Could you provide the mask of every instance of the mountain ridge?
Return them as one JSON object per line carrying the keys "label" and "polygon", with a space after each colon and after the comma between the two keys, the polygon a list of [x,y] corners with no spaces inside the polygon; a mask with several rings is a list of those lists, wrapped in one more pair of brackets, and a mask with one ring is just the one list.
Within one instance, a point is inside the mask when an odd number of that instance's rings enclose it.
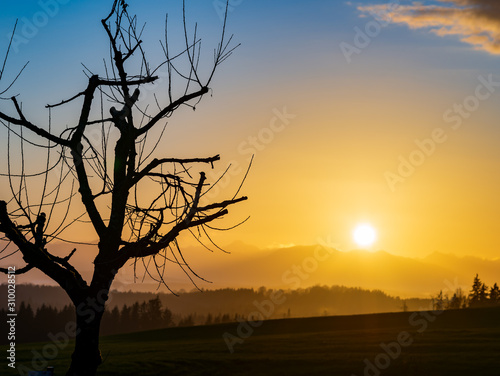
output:
{"label": "mountain ridge", "polygon": [[[305,288],[316,285],[340,285],[382,290],[391,294],[403,297],[427,297],[437,294],[441,289],[452,295],[453,290],[460,287],[467,293],[476,274],[489,286],[496,282],[500,282],[500,259],[487,259],[472,255],[460,256],[451,253],[433,252],[421,258],[398,255],[383,249],[373,252],[357,249],[346,251],[320,245],[297,245],[262,249],[238,240],[222,248],[225,252],[215,249],[211,252],[199,246],[189,246],[182,248],[185,258],[195,272],[211,283],[198,279],[200,287],[210,289],[227,288],[256,288],[263,286],[270,288]],[[147,277],[143,280],[144,271],[138,266],[137,278],[133,278],[133,265],[129,265],[117,274],[113,287],[121,291],[156,291],[159,285]],[[168,263],[166,273],[170,288],[191,290],[194,286],[177,265]],[[82,246],[74,257],[75,266],[84,270],[84,279],[91,276],[91,259],[95,252],[87,247]],[[19,283],[55,284],[39,272],[30,273],[19,276]],[[67,247],[55,243],[56,254],[64,255]]]}

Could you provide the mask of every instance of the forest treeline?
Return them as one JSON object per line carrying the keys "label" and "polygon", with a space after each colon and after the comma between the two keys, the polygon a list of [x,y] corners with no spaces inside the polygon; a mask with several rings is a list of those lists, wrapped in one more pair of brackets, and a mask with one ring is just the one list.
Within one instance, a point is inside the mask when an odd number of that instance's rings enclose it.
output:
{"label": "forest treeline", "polygon": [[[250,313],[269,302],[273,294],[280,293],[280,304],[273,304],[272,311],[266,313],[266,319],[293,317],[301,317],[398,311],[402,309],[403,301],[399,298],[390,296],[382,291],[340,286],[317,286],[309,288],[294,290],[278,290],[262,287],[258,289],[223,289],[186,292],[177,297],[171,294],[131,293],[113,292],[110,296],[109,304],[102,321],[101,330],[102,335],[164,328],[174,326],[187,326],[233,322],[239,319],[246,319]],[[66,323],[76,320],[74,310],[69,302],[62,306],[58,300],[59,307],[52,306],[53,300],[48,292],[53,291],[59,295],[58,287],[20,286],[16,287],[19,296],[29,301],[17,304],[17,341],[22,342],[47,340],[48,334],[64,331]],[[414,310],[430,305],[430,299],[409,299],[404,302]],[[4,318],[6,313],[4,308],[0,313]],[[41,298],[44,302],[39,304]]]}
{"label": "forest treeline", "polygon": [[[16,325],[16,342],[20,343],[25,342],[45,341],[58,333],[65,332],[70,338],[74,337],[74,331],[68,333],[68,328],[74,329],[74,325],[68,325],[68,323],[75,322],[75,310],[73,305],[66,305],[61,310],[44,304],[37,309],[33,309],[30,304],[22,302],[17,310]],[[165,328],[174,325],[173,320],[172,313],[169,309],[162,306],[161,301],[158,296],[155,298],[141,303],[137,302],[129,306],[125,305],[120,309],[116,307],[105,312],[101,324],[101,335],[107,335]],[[1,317],[6,317],[7,313],[5,309],[1,309],[0,312]],[[182,320],[179,321],[182,326]]]}
{"label": "forest treeline", "polygon": [[489,287],[480,279],[478,274],[475,275],[471,289],[468,293],[464,292],[461,288],[457,288],[451,296],[441,290],[437,295],[432,298],[432,304],[435,310],[450,309],[455,309],[476,308],[494,306],[500,306],[500,289],[497,283],[490,287]]}
{"label": "forest treeline", "polygon": [[[282,291],[285,301],[281,304],[277,305],[271,317],[278,318],[286,316],[290,309],[292,317],[300,317],[328,315],[343,315],[397,311],[401,309],[403,302],[402,298],[391,296],[382,291],[340,286],[314,286],[314,287]],[[147,302],[159,295],[163,307],[167,307],[171,310],[174,317],[184,317],[190,314],[195,314],[201,317],[210,314],[215,318],[220,314],[228,314],[233,317],[237,314],[247,314],[255,310],[255,304],[267,300],[272,293],[278,290],[261,287],[257,289],[251,288],[229,288],[213,290],[193,290],[189,292],[179,292],[179,296],[165,293],[129,292],[111,291],[106,309],[111,310],[117,307],[120,311],[124,305],[131,306],[137,302]],[[61,288],[53,286],[20,285],[16,287],[16,299],[19,305],[23,301],[31,306],[34,311],[43,305],[51,306],[60,310],[71,303]],[[417,310],[423,307],[428,307],[431,301],[427,299],[414,298],[405,300],[410,310]],[[0,285],[0,295],[7,292],[6,285]],[[0,301],[0,308],[6,302]]]}
{"label": "forest treeline", "polygon": [[[442,291],[430,299],[404,299],[390,296],[382,291],[340,286],[316,286],[304,289],[290,290],[278,290],[262,287],[258,289],[228,289],[197,291],[183,294],[179,297],[165,294],[114,292],[107,310],[104,315],[101,327],[101,334],[106,335],[158,329],[176,326],[206,325],[244,320],[253,312],[272,300],[273,295],[280,294],[279,304],[274,304],[266,319],[280,318],[354,314],[403,311],[415,311],[427,309],[459,309],[500,305],[500,291],[497,283],[490,287],[486,286],[477,275],[468,294],[459,288],[450,296]],[[16,342],[46,341],[50,333],[54,334],[65,330],[66,324],[75,320],[75,312],[71,303],[58,308],[44,303],[38,306],[22,301],[17,307]],[[48,291],[41,286],[32,286],[33,291]],[[6,308],[1,308],[0,313],[1,317],[6,317]],[[55,287],[45,287],[52,291],[59,290]],[[27,292],[32,287],[24,286]],[[30,295],[33,300],[37,295]]]}

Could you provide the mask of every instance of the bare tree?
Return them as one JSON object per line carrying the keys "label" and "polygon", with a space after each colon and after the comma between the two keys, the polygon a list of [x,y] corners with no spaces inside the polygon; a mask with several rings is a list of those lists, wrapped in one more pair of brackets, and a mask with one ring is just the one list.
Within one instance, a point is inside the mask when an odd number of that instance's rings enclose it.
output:
{"label": "bare tree", "polygon": [[[110,13],[101,22],[109,41],[110,57],[104,64],[104,74],[99,75],[85,68],[89,84],[75,95],[56,104],[48,105],[48,126],[29,120],[16,96],[2,99],[4,109],[0,109],[0,122],[8,129],[8,178],[12,194],[10,202],[0,201],[0,231],[5,242],[2,259],[20,251],[27,265],[16,270],[16,274],[25,273],[34,268],[39,269],[62,287],[76,307],[77,315],[76,343],[68,375],[95,375],[101,360],[99,345],[99,329],[110,287],[117,271],[128,263],[143,262],[149,275],[168,286],[164,278],[166,262],[177,263],[192,280],[200,277],[188,266],[177,240],[181,233],[190,231],[198,240],[202,234],[211,242],[207,229],[218,229],[209,224],[227,214],[227,207],[247,199],[238,196],[239,190],[228,200],[202,205],[199,200],[213,185],[208,184],[202,166],[219,161],[219,155],[197,158],[156,157],[165,128],[165,119],[182,106],[194,107],[209,90],[215,71],[234,49],[226,32],[226,19],[222,27],[220,41],[215,49],[213,65],[202,76],[199,66],[201,49],[196,26],[191,36],[187,30],[184,3],[183,8],[183,50],[173,53],[169,47],[166,22],[165,42],[161,43],[165,59],[152,69],[146,57],[136,16],[130,16],[126,1],[115,0]],[[92,280],[88,283],[71,263],[71,257],[78,251],[78,246],[64,257],[56,256],[50,249],[50,243],[57,239],[65,241],[64,233],[68,228],[87,222],[95,232],[97,241]],[[159,68],[167,72],[164,92],[165,104],[155,93],[153,105],[140,105],[140,90],[157,83]],[[52,123],[52,112],[61,107],[78,105],[77,118],[62,130]],[[46,156],[43,171],[36,173],[27,172],[28,155],[25,150],[27,146],[42,149]],[[0,97],[6,96],[19,74],[5,86],[0,87]],[[36,200],[30,192],[35,185],[28,184],[29,179],[43,179],[37,186]],[[10,51],[9,45],[0,73],[0,85]],[[13,140],[16,136],[20,142],[15,146]],[[82,210],[75,216],[75,206]],[[73,202],[79,197],[83,205]],[[134,66],[135,74],[128,73]],[[21,157],[10,157],[17,152]],[[19,173],[12,171],[17,166]]]}

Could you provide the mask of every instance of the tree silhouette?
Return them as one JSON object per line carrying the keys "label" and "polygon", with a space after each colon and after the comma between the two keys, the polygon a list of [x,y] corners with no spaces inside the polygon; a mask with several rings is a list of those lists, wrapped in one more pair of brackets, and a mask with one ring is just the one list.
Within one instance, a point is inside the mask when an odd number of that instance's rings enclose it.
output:
{"label": "tree silhouette", "polygon": [[432,298],[433,304],[433,309],[439,311],[444,309],[447,303],[446,304],[447,297],[445,296],[444,295],[442,290],[440,290],[437,296]]}
{"label": "tree silhouette", "polygon": [[467,298],[464,294],[461,288],[457,288],[455,292],[450,300],[447,308],[450,309],[459,309],[466,308],[467,306]]}
{"label": "tree silhouette", "polygon": [[136,320],[135,322],[131,320],[131,307],[130,307],[125,304],[124,304],[122,308],[120,316],[121,324],[124,327],[130,327],[136,323]]}
{"label": "tree silhouette", "polygon": [[473,282],[472,288],[469,295],[469,307],[477,307],[486,305],[488,302],[488,288],[479,278],[477,273]]}
{"label": "tree silhouette", "polygon": [[492,305],[496,305],[500,304],[500,289],[497,283],[495,283],[490,289],[489,295],[489,299]]}
{"label": "tree silhouette", "polygon": [[487,304],[489,299],[488,288],[486,284],[484,282],[481,286],[480,290],[479,299],[479,300],[482,306],[483,305]]}
{"label": "tree silhouette", "polygon": [[[141,39],[142,31],[135,16],[128,14],[128,4],[122,0],[115,0],[109,13],[101,22],[109,42],[110,58],[104,62],[104,74],[99,75],[86,68],[87,86],[70,98],[48,106],[48,126],[41,125],[39,121],[29,120],[17,95],[2,99],[6,104],[0,111],[0,122],[8,129],[8,176],[13,198],[8,202],[0,200],[0,230],[6,243],[3,252],[20,252],[27,265],[17,269],[16,274],[25,273],[34,268],[39,269],[63,288],[75,306],[77,329],[75,347],[68,375],[94,375],[102,360],[99,348],[99,329],[110,287],[117,272],[128,262],[143,262],[149,275],[169,287],[164,279],[165,266],[169,261],[178,264],[192,280],[200,277],[188,266],[178,242],[179,233],[190,232],[198,238],[208,232],[209,223],[227,214],[227,207],[246,199],[235,194],[232,198],[202,206],[199,200],[210,187],[202,168],[219,160],[219,156],[187,158],[155,157],[165,129],[165,120],[181,107],[194,107],[209,90],[216,69],[235,50],[226,34],[226,18],[222,26],[220,40],[214,52],[214,61],[203,77],[199,68],[201,45],[196,26],[192,36],[187,32],[185,7],[183,3],[183,49],[174,53],[169,46],[166,23],[165,42],[160,43],[166,59],[153,69],[146,58]],[[78,246],[62,258],[51,252],[50,243],[56,239],[63,240],[66,229],[83,222],[89,224],[95,233],[97,240],[92,279],[88,283],[70,261]],[[152,89],[151,85],[160,81],[157,72],[161,68],[168,72],[165,88],[165,104],[156,96],[148,103],[140,104],[141,89]],[[43,172],[27,173],[28,154],[24,152],[26,146],[41,149],[45,159]],[[62,125],[52,124],[52,113],[61,107],[72,108],[80,102],[76,118]],[[18,76],[0,90],[0,97],[6,96]],[[0,85],[3,77],[10,50],[9,44],[0,73]],[[139,319],[135,304],[130,311],[130,320]],[[21,140],[16,152],[12,139],[15,135]],[[81,200],[84,209],[75,208],[75,197]],[[51,173],[56,173],[57,179],[48,179]],[[42,179],[41,183],[33,183],[30,179]],[[28,193],[35,188],[36,195]],[[12,172],[17,166],[19,173]]]}
{"label": "tree silhouette", "polygon": [[473,307],[478,305],[480,301],[480,294],[482,283],[479,278],[477,273],[476,275],[473,282],[473,283],[469,296],[469,306]]}
{"label": "tree silhouette", "polygon": [[190,314],[180,320],[178,324],[179,327],[183,327],[194,326],[195,324],[195,322],[193,314]]}
{"label": "tree silhouette", "polygon": [[121,322],[120,313],[119,309],[115,306],[112,310],[109,310],[104,313],[102,320],[102,325],[101,334],[113,334],[118,333]]}
{"label": "tree silhouette", "polygon": [[205,325],[209,325],[213,324],[214,320],[213,317],[214,316],[210,313],[209,312],[206,318]]}
{"label": "tree silhouette", "polygon": [[141,325],[140,304],[137,302],[135,302],[132,306],[131,308],[130,317],[131,322],[135,323],[137,328],[137,329],[141,329]]}

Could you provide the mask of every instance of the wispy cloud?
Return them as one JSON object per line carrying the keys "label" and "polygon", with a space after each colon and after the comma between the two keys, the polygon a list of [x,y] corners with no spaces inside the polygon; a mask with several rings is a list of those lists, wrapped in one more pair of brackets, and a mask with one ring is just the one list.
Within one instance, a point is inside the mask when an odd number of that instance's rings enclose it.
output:
{"label": "wispy cloud", "polygon": [[389,20],[394,23],[404,24],[413,29],[428,29],[433,33],[439,36],[458,36],[460,40],[473,46],[477,49],[486,51],[492,54],[500,54],[500,0],[436,0],[438,1],[414,2],[410,5],[400,5],[395,3],[378,5],[362,6],[357,7],[363,15],[375,14],[387,21]]}

